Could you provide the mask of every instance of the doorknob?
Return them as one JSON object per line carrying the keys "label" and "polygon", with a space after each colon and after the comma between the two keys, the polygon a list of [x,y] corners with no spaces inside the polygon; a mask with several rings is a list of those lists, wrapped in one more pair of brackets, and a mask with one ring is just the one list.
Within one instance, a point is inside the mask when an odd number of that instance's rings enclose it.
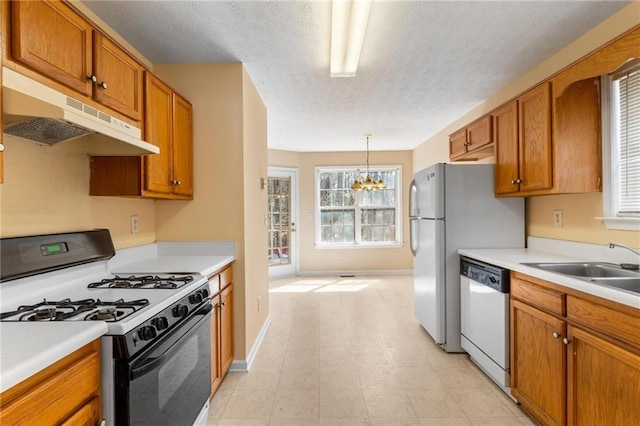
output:
{"label": "doorknob", "polygon": [[296,232],[295,223],[293,222],[291,222],[291,232]]}

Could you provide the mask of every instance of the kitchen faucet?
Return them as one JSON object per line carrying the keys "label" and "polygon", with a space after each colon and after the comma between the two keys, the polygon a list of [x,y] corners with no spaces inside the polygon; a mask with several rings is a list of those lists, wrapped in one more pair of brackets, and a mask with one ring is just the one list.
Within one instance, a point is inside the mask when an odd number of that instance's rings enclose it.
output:
{"label": "kitchen faucet", "polygon": [[[619,247],[626,249],[639,256],[640,256],[640,251],[637,250],[627,246],[626,245],[614,242],[610,242],[609,244],[609,248],[614,249],[612,248]],[[640,268],[638,264],[630,264],[624,263],[620,265],[623,269],[632,269],[636,270]]]}

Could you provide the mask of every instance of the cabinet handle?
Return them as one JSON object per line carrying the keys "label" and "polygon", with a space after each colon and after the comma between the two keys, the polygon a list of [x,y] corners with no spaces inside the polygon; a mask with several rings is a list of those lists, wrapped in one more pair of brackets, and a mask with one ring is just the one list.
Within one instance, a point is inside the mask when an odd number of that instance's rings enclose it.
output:
{"label": "cabinet handle", "polygon": [[511,184],[516,184],[516,180],[511,180]]}
{"label": "cabinet handle", "polygon": [[0,144],[0,152],[4,152],[5,150],[5,145],[1,143]]}
{"label": "cabinet handle", "polygon": [[91,75],[87,76],[87,79],[95,83],[96,81],[97,83],[97,77],[94,75]]}
{"label": "cabinet handle", "polygon": [[468,142],[464,142],[463,145],[464,146],[466,147],[470,144]]}
{"label": "cabinet handle", "polygon": [[106,82],[101,82],[97,85],[103,89],[107,89],[107,85]]}
{"label": "cabinet handle", "polygon": [[178,182],[177,180],[175,184],[177,185],[181,185],[181,181],[178,180]]}
{"label": "cabinet handle", "polygon": [[220,308],[224,308],[226,304],[226,302],[222,302],[221,304],[220,302]]}
{"label": "cabinet handle", "polygon": [[518,178],[517,180],[516,178],[516,183],[520,184],[521,182],[522,184],[522,180]]}
{"label": "cabinet handle", "polygon": [[99,421],[96,424],[96,426],[106,426],[106,424],[107,424],[105,419],[103,419]]}
{"label": "cabinet handle", "polygon": [[570,339],[569,341],[569,339],[565,337],[564,339],[563,337],[563,343],[566,345],[570,345],[568,344],[572,343]]}
{"label": "cabinet handle", "polygon": [[553,336],[556,340],[557,339],[561,337],[561,335],[559,333],[555,332],[554,331]]}

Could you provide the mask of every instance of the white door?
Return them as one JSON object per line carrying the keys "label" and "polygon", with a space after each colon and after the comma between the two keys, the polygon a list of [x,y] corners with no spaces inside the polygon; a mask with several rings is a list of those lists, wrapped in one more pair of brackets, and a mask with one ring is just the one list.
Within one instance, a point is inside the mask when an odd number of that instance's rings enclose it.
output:
{"label": "white door", "polygon": [[298,271],[297,246],[297,169],[273,167],[269,167],[268,172],[268,252],[269,278],[275,278],[296,275]]}

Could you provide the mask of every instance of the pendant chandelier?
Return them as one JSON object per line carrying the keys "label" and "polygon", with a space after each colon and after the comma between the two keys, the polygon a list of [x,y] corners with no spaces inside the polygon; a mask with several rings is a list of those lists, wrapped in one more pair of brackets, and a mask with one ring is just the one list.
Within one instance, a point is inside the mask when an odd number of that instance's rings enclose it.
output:
{"label": "pendant chandelier", "polygon": [[359,175],[351,186],[351,189],[359,191],[363,190],[367,192],[373,190],[386,189],[386,186],[381,177],[377,180],[371,177],[369,170],[369,140],[372,135],[370,134],[365,134],[366,142],[366,177],[364,178],[361,176],[359,168],[357,171]]}

